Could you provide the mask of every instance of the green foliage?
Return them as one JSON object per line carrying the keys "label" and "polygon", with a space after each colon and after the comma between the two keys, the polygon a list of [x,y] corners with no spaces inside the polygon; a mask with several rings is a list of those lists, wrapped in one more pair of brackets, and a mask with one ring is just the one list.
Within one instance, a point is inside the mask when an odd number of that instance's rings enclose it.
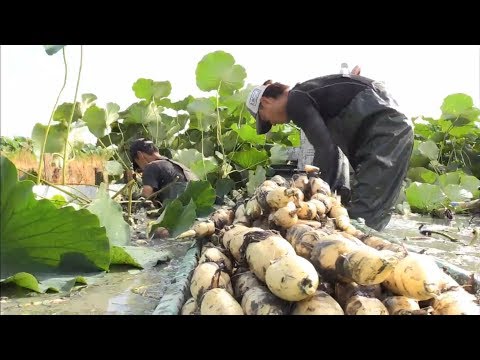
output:
{"label": "green foliage", "polygon": [[207,174],[217,169],[217,160],[213,157],[203,157],[202,153],[195,149],[182,149],[184,150],[173,151],[173,160],[177,161],[188,167],[201,179],[205,179],[206,175]]}
{"label": "green foliage", "polygon": [[[51,130],[52,137],[47,140],[47,152],[59,152],[66,144],[60,140],[65,131],[62,127],[74,110],[73,123],[84,123],[99,140],[98,145],[107,146],[115,144],[119,157],[129,165],[128,150],[130,142],[140,137],[152,139],[161,152],[188,166],[201,179],[208,180],[210,184],[222,193],[223,185],[217,189],[217,184],[235,184],[236,188],[247,186],[251,179],[249,174],[257,174],[257,166],[267,169],[270,165],[286,163],[288,156],[287,148],[300,146],[300,130],[292,123],[273,126],[270,132],[264,135],[256,135],[255,121],[246,109],[245,101],[253,85],[245,85],[246,71],[231,54],[220,50],[205,55],[198,63],[195,72],[196,83],[199,89],[209,93],[202,97],[187,96],[175,102],[169,98],[172,87],[169,81],[140,78],[132,85],[133,92],[140,101],[132,104],[122,111],[110,103],[105,110],[95,105],[96,95],[86,93],[75,107],[70,103],[61,104],[55,111],[54,120],[58,122]],[[415,140],[408,173],[408,185],[417,182],[437,187],[436,196],[440,191],[446,200],[440,204],[427,202],[438,197],[426,196],[419,198],[410,191],[411,206],[417,211],[428,213],[433,206],[450,206],[449,202],[461,199],[476,198],[479,192],[477,183],[480,177],[480,112],[469,95],[460,93],[447,96],[440,107],[442,114],[438,119],[423,117],[414,120]],[[44,129],[38,123],[32,136],[35,145],[44,138]],[[118,163],[109,162],[107,171],[120,174]],[[119,161],[117,155],[109,161]],[[4,140],[2,147],[9,147]],[[232,182],[219,182],[224,179]]]}
{"label": "green foliage", "polygon": [[258,165],[265,166],[267,162],[268,158],[268,154],[267,154],[266,150],[259,150],[255,148],[251,147],[247,147],[234,153],[229,154],[232,161],[236,163],[245,169],[255,169]]}
{"label": "green foliage", "polygon": [[109,239],[112,245],[128,245],[130,242],[130,228],[123,218],[121,206],[116,201],[111,199],[106,189],[106,185],[102,183],[97,193],[97,198],[86,208],[92,213],[98,216],[101,226],[105,227]]}
{"label": "green foliage", "polygon": [[413,211],[425,211],[429,212],[439,207],[444,205],[446,200],[446,196],[438,186],[430,184],[421,183],[413,182],[406,190],[406,196],[409,203]]}
{"label": "green foliage", "polygon": [[[62,153],[66,145],[67,127],[64,123],[58,123],[60,124],[51,125],[49,130],[45,148],[45,153]],[[32,139],[35,153],[40,154],[41,149],[45,140],[47,128],[47,126],[37,123],[34,127],[32,133]]]}
{"label": "green foliage", "polygon": [[[119,164],[131,164],[128,153],[130,143],[140,137],[151,139],[164,155],[170,156],[188,166],[200,179],[208,179],[213,187],[220,179],[231,179],[237,188],[245,186],[249,177],[243,176],[239,182],[238,171],[255,170],[257,166],[267,167],[273,163],[284,163],[287,157],[285,146],[300,146],[300,132],[295,126],[288,124],[274,126],[271,133],[266,135],[256,135],[255,121],[245,107],[245,101],[253,85],[244,86],[246,71],[241,65],[237,64],[233,56],[223,51],[215,51],[204,56],[199,62],[196,69],[196,82],[200,90],[214,93],[203,97],[187,96],[175,102],[169,98],[172,87],[170,81],[156,81],[152,79],[140,78],[132,84],[132,91],[139,100],[120,112],[118,105],[109,102],[104,109],[94,104],[98,98],[93,94],[83,94],[81,102],[77,102],[74,107],[72,103],[63,103],[55,109],[54,118],[57,123],[51,127],[47,143],[46,152],[62,153],[65,146],[66,125],[73,110],[72,128],[87,126],[90,132],[98,138],[97,146],[74,144],[74,153],[101,154],[106,156],[108,173],[121,174]],[[36,150],[41,145],[45,135],[45,125],[37,124],[32,135]],[[104,147],[109,147],[108,151],[100,151]]]}
{"label": "green foliage", "polygon": [[33,150],[33,143],[32,139],[20,136],[15,136],[11,138],[10,137],[0,136],[0,151],[8,153],[14,153],[18,151],[23,150],[30,152],[34,151]]}
{"label": "green foliage", "polygon": [[409,170],[407,174],[409,181],[419,182],[424,184],[411,184],[406,193],[408,202],[415,211],[422,212],[429,212],[439,207],[451,207],[452,202],[468,201],[479,196],[480,176],[480,110],[473,106],[472,98],[465,94],[451,94],[445,98],[441,106],[442,114],[440,119],[436,119],[424,117],[416,119],[414,123],[415,139]]}
{"label": "green foliage", "polygon": [[136,97],[142,99],[149,101],[153,99],[161,99],[168,96],[171,92],[172,87],[170,81],[162,81],[158,82],[148,79],[140,78],[133,84],[132,88],[134,92]]}
{"label": "green foliage", "polygon": [[[56,108],[56,109],[53,116],[53,120],[65,124],[67,124],[70,119],[72,115],[73,103],[64,103],[60,105]],[[77,101],[72,119],[72,123],[76,121],[82,117],[82,114],[80,105]]]}
{"label": "green foliage", "polygon": [[196,207],[194,202],[191,198],[189,202],[185,207],[180,200],[176,199],[168,204],[158,219],[151,224],[151,229],[153,230],[159,227],[163,227],[169,230],[170,236],[174,237],[189,229],[193,223],[196,217]]}
{"label": "green foliage", "polygon": [[198,217],[206,216],[213,211],[213,206],[215,199],[215,191],[212,187],[208,181],[193,181],[189,182],[185,190],[178,198],[184,206],[188,205],[192,200],[195,204],[196,212]]}
{"label": "green foliage", "polygon": [[266,172],[264,168],[258,165],[255,171],[249,170],[249,180],[247,184],[247,191],[249,196],[252,196],[257,188],[266,180]]}
{"label": "green foliage", "polygon": [[117,104],[111,103],[106,104],[106,109],[102,109],[94,105],[90,107],[86,110],[84,115],[83,120],[87,125],[90,132],[98,138],[101,138],[109,134],[111,130],[111,124],[116,121],[119,117],[118,112],[120,108]]}
{"label": "green foliage", "polygon": [[219,200],[221,204],[223,201],[224,196],[229,194],[234,188],[235,184],[233,180],[229,178],[224,178],[218,180],[215,185],[215,190],[218,201]]}

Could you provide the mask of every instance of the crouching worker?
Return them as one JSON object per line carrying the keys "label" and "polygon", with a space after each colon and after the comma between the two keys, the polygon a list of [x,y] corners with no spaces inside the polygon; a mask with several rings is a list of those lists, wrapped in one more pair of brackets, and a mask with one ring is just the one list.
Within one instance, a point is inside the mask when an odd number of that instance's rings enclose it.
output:
{"label": "crouching worker", "polygon": [[134,141],[130,147],[130,155],[133,165],[134,171],[142,173],[142,179],[143,187],[140,197],[149,198],[153,193],[160,192],[154,198],[158,201],[163,202],[168,199],[174,199],[184,191],[188,182],[198,180],[197,176],[189,169],[184,165],[179,163],[159,154],[159,151],[152,141],[141,138]]}

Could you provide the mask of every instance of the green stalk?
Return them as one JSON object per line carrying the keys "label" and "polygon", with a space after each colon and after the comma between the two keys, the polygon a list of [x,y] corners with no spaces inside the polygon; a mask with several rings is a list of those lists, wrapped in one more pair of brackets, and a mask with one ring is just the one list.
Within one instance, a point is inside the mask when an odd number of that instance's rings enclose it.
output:
{"label": "green stalk", "polygon": [[39,164],[37,174],[37,185],[40,184],[41,179],[41,175],[43,162],[45,149],[48,136],[51,123],[52,122],[54,113],[57,107],[60,97],[66,85],[67,77],[67,62],[65,52],[65,47],[63,47],[62,51],[64,64],[65,68],[64,80],[60,91],[58,95],[49,120],[46,131],[44,140],[41,148]]}
{"label": "green stalk", "polygon": [[76,88],[74,98],[72,111],[69,120],[67,124],[67,129],[66,142],[64,150],[63,159],[64,162],[62,172],[62,184],[65,185],[66,172],[67,164],[67,153],[68,141],[70,130],[71,124],[75,110],[76,105],[76,101],[79,87],[81,73],[83,62],[83,45],[80,45],[80,62]]}
{"label": "green stalk", "polygon": [[135,179],[130,180],[125,186],[124,186],[113,195],[111,199],[114,199],[120,194],[127,188],[130,186],[132,186],[133,183],[135,183]]}
{"label": "green stalk", "polygon": [[131,216],[132,208],[132,195],[133,181],[128,187],[128,218],[132,217]]}
{"label": "green stalk", "polygon": [[216,102],[217,122],[217,139],[219,144],[222,151],[222,164],[221,168],[222,170],[225,166],[226,159],[225,152],[223,144],[221,137],[221,120],[219,110],[219,94],[220,88],[222,83],[220,82],[219,86],[216,93]]}
{"label": "green stalk", "polygon": [[155,106],[154,107],[154,111],[156,119],[156,129],[155,140],[157,147],[160,147],[160,144],[158,142],[158,138],[159,122],[159,118],[157,112],[158,109],[154,101],[155,100],[151,100],[153,101]]}
{"label": "green stalk", "polygon": [[449,127],[444,135],[441,145],[440,151],[439,152],[438,161],[441,162],[441,158],[443,154],[443,150],[445,145],[447,134],[448,136],[450,132],[453,128],[455,124],[458,120],[460,116],[457,116],[457,117],[452,123]]}
{"label": "green stalk", "polygon": [[[205,170],[205,163],[204,146],[204,132],[202,129],[201,134],[201,145],[202,161],[204,172]],[[200,126],[203,128],[202,120],[200,120]],[[206,180],[206,172],[204,175]]]}

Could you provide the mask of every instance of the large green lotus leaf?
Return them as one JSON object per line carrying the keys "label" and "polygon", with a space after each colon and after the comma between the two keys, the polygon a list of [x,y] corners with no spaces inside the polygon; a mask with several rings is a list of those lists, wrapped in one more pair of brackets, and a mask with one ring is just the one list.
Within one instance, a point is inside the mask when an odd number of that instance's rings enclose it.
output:
{"label": "large green lotus leaf", "polygon": [[429,140],[424,142],[423,142],[418,145],[418,149],[423,155],[431,160],[435,160],[438,158],[439,150],[437,146],[433,141]]}
{"label": "large green lotus leaf", "polygon": [[94,105],[95,105],[95,101],[97,100],[97,96],[91,93],[86,93],[88,94],[82,94],[82,101],[80,104],[81,115],[82,114],[84,114],[87,109]]}
{"label": "large green lotus leaf", "polygon": [[431,125],[429,124],[419,123],[415,123],[414,125],[414,129],[415,135],[419,135],[425,140],[429,139],[434,132]]}
{"label": "large green lotus leaf", "polygon": [[456,185],[460,184],[460,179],[463,172],[459,171],[455,171],[438,176],[438,182],[443,189],[446,185],[451,184],[456,184]]}
{"label": "large green lotus leaf", "polygon": [[442,206],[445,202],[448,199],[439,186],[430,184],[414,182],[406,189],[406,194],[407,200],[410,205],[414,211],[429,212],[433,210]]}
{"label": "large green lotus leaf", "polygon": [[97,274],[92,276],[68,276],[70,275],[63,276],[59,275],[57,276],[50,274],[43,276],[38,276],[38,278],[29,273],[21,272],[7,278],[2,281],[2,284],[14,283],[18,286],[40,293],[51,292],[68,292],[77,284],[84,284],[84,285],[93,283],[99,276],[103,276],[104,273]]}
{"label": "large green lotus leaf", "polygon": [[[63,153],[64,147],[66,146],[67,134],[67,127],[62,123],[59,124],[51,125],[49,130],[44,152],[47,153]],[[32,131],[32,139],[34,148],[34,152],[39,156],[42,147],[46,136],[47,126],[39,123],[36,123]]]}
{"label": "large green lotus leaf", "polygon": [[182,110],[186,110],[189,103],[193,101],[195,99],[193,96],[189,95],[183,99],[175,102],[173,102],[168,98],[163,98],[159,100],[156,100],[156,104],[163,107],[172,109],[178,111]]}
{"label": "large green lotus leaf", "polygon": [[196,82],[199,89],[203,91],[219,90],[220,95],[232,95],[234,90],[242,89],[246,75],[245,68],[235,63],[234,57],[230,54],[223,51],[215,51],[204,56],[197,66],[196,71]]}
{"label": "large green lotus leaf", "polygon": [[203,157],[201,153],[198,150],[190,148],[191,149],[185,149],[174,151],[172,151],[172,159],[179,162],[183,164],[192,170],[200,179],[204,178],[206,174],[216,170],[218,165],[216,159],[213,157]]}
{"label": "large green lotus leaf", "polygon": [[108,103],[105,109],[100,108],[95,105],[89,107],[85,112],[83,119],[87,125],[90,132],[98,138],[101,138],[109,134],[111,130],[111,124],[116,121],[119,117],[118,112],[120,108],[117,104],[112,103]]}
{"label": "large green lotus leaf", "polygon": [[426,156],[419,150],[419,145],[423,142],[416,140],[414,140],[414,144],[412,154],[409,165],[413,168],[418,167],[424,167],[428,165],[430,161],[430,159]]}
{"label": "large green lotus leaf", "polygon": [[112,245],[129,245],[131,236],[129,224],[125,222],[120,204],[114,200],[110,198],[109,194],[106,190],[106,186],[103,182],[96,194],[96,198],[87,208],[89,211],[98,216],[100,221],[100,225],[106,227],[107,235]]}
{"label": "large green lotus leaf", "polygon": [[160,113],[163,109],[161,107],[157,107],[154,102],[148,103],[144,101],[140,101],[129,106],[126,111],[119,114],[119,115],[126,120],[124,122],[125,125],[136,124],[148,124],[155,121],[159,120],[161,117]]}
{"label": "large green lotus leaf", "polygon": [[[63,103],[56,108],[54,112],[53,119],[54,121],[58,121],[63,123],[66,124],[70,121],[70,116],[71,118],[72,114],[73,103]],[[82,117],[81,107],[80,103],[77,102],[76,104],[74,113],[72,119],[72,123],[76,121],[80,118]]]}
{"label": "large green lotus leaf", "polygon": [[449,116],[457,117],[461,115],[473,107],[473,102],[472,98],[468,95],[461,93],[451,94],[445,98],[441,107],[442,117]]}
{"label": "large green lotus leaf", "polygon": [[473,135],[477,137],[477,139],[480,138],[480,129],[473,124],[469,124],[464,126],[455,127],[448,133],[455,137],[460,139],[465,137],[469,135]]}
{"label": "large green lotus leaf", "polygon": [[438,177],[438,175],[434,172],[423,167],[415,167],[417,168],[412,168],[408,170],[407,177],[411,180],[415,182],[429,183],[431,184],[435,183]]}
{"label": "large green lotus leaf", "polygon": [[188,116],[180,114],[178,117],[173,117],[163,113],[158,115],[158,119],[149,123],[148,125],[148,129],[150,136],[154,139],[157,144],[159,144],[163,141],[167,141],[167,144],[171,144],[177,139],[178,135],[177,133],[184,130],[185,126],[188,121]]}
{"label": "large green lotus leaf", "polygon": [[446,195],[450,201],[459,202],[471,200],[473,196],[471,192],[465,189],[460,185],[452,184],[447,184],[443,189],[443,191]]}
{"label": "large green lotus leaf", "polygon": [[2,156],[0,160],[1,180],[0,202],[1,206],[0,251],[1,278],[4,279],[21,272],[27,272],[34,275],[42,273],[69,274],[107,270],[110,263],[110,245],[105,228],[101,226],[98,217],[86,209],[76,210],[70,206],[58,209],[48,200],[36,200],[32,191],[34,183],[30,181],[18,181],[16,168],[10,160]]}
{"label": "large green lotus leaf", "polygon": [[300,146],[300,133],[299,129],[289,124],[280,124],[272,127],[271,131],[266,134],[267,139],[272,142],[289,146],[297,147]]}
{"label": "large green lotus leaf", "polygon": [[234,153],[229,154],[230,159],[245,169],[255,169],[259,165],[263,165],[268,159],[268,155],[265,150],[258,150],[255,148],[251,148],[246,150],[241,150]]}
{"label": "large green lotus leaf", "polygon": [[209,214],[213,209],[212,207],[215,201],[216,194],[214,190],[209,182],[204,180],[200,180],[198,181],[193,181],[189,182],[185,190],[178,198],[182,203],[185,206],[189,204],[191,200],[195,203],[196,211],[198,217],[204,216]]}
{"label": "large green lotus leaf", "polygon": [[291,146],[295,147],[299,147],[301,142],[301,138],[300,133],[297,129],[294,129],[294,130],[287,138],[291,145]]}
{"label": "large green lotus leaf", "polygon": [[152,99],[152,98],[159,99],[166,97],[170,95],[172,87],[170,81],[154,81],[150,79],[140,78],[133,84],[132,88],[137,98],[144,99],[148,101]]}
{"label": "large green lotus leaf", "polygon": [[253,89],[253,85],[249,85],[244,89],[239,90],[234,92],[233,95],[228,96],[224,97],[221,97],[220,102],[221,105],[226,107],[229,115],[233,114],[238,122],[238,117],[241,116],[245,117],[249,114],[245,104],[248,96],[252,89]]}
{"label": "large green lotus leaf", "polygon": [[255,128],[249,125],[245,124],[243,125],[239,128],[237,124],[233,124],[230,128],[238,134],[239,134],[240,138],[245,141],[251,144],[257,144],[261,145],[265,144],[266,139],[265,135],[258,135]]}
{"label": "large green lotus leaf", "polygon": [[462,173],[460,180],[460,186],[464,189],[470,192],[471,192],[474,197],[480,197],[480,180],[474,176],[463,174]]}
{"label": "large green lotus leaf", "polygon": [[208,174],[217,170],[218,169],[218,165],[216,159],[213,157],[209,157],[202,160],[200,160],[195,162],[191,164],[190,169],[197,175],[199,179],[205,179],[207,175]]}
{"label": "large green lotus leaf", "polygon": [[214,127],[217,121],[217,115],[215,111],[215,105],[213,101],[209,98],[198,98],[189,103],[187,107],[188,112],[191,114],[189,129],[197,129],[206,132],[212,127]]}

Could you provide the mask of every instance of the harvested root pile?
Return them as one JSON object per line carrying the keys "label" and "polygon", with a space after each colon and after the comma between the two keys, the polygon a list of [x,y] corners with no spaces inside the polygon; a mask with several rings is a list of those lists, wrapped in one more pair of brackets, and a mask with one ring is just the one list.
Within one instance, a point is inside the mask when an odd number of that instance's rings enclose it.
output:
{"label": "harvested root pile", "polygon": [[453,279],[444,273],[430,256],[408,252],[401,246],[380,238],[365,234],[352,225],[347,211],[326,183],[318,177],[318,169],[308,166],[306,175],[296,175],[290,182],[279,176],[266,181],[258,188],[253,196],[235,209],[220,209],[206,222],[197,224],[184,235],[210,240],[203,246],[198,265],[193,272],[190,286],[191,298],[187,299],[181,311],[182,315],[409,315],[480,314],[480,308],[475,297],[467,292]]}

